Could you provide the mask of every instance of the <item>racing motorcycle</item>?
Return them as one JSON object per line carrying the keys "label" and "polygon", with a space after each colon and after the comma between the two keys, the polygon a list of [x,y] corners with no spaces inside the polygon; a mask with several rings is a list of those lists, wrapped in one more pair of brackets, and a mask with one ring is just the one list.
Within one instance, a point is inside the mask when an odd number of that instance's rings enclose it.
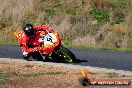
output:
{"label": "racing motorcycle", "polygon": [[[49,60],[57,62],[61,62],[72,63],[76,62],[76,58],[74,54],[68,49],[63,46],[61,42],[62,41],[60,37],[59,36],[58,32],[54,31],[54,32],[43,31],[40,33],[40,37],[38,39],[39,43],[40,41],[41,50],[38,52],[43,56],[41,57],[45,57],[46,60]],[[18,32],[16,32],[15,34],[17,37]]]}

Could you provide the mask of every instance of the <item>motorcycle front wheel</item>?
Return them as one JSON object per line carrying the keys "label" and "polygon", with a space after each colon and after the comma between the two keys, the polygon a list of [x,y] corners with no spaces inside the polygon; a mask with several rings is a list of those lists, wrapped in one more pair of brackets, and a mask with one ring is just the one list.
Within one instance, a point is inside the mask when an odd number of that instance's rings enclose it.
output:
{"label": "motorcycle front wheel", "polygon": [[62,61],[68,63],[72,63],[76,62],[76,58],[74,54],[68,49],[62,46],[60,46],[58,51],[58,55]]}

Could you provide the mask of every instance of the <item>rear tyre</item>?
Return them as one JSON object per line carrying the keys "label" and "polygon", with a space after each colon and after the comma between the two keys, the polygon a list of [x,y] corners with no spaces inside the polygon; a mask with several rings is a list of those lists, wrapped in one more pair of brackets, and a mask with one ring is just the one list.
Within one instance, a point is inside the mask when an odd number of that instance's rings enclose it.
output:
{"label": "rear tyre", "polygon": [[33,52],[35,53],[31,53],[31,56],[34,57],[32,58],[37,60],[40,61],[45,61],[45,58],[44,60],[45,57],[43,58],[41,54],[38,52]]}
{"label": "rear tyre", "polygon": [[32,61],[29,59],[31,55],[30,56],[30,52],[28,55],[23,55],[23,58],[28,61]]}

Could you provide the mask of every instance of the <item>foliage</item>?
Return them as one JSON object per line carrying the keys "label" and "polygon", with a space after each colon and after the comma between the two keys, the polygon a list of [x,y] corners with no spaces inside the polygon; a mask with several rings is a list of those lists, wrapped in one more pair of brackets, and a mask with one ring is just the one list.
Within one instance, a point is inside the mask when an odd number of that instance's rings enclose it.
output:
{"label": "foliage", "polygon": [[98,21],[99,22],[104,21],[108,21],[109,19],[109,10],[105,9],[93,9],[89,12],[90,14],[90,15],[93,19]]}
{"label": "foliage", "polygon": [[[128,14],[128,12],[130,8],[130,6],[128,6],[129,0],[126,1],[122,0],[112,0],[112,4],[113,4],[111,11],[112,15],[112,24],[120,24],[120,23],[125,21],[126,17]],[[127,2],[127,3],[126,4],[126,2]]]}
{"label": "foliage", "polygon": [[115,14],[115,15],[113,19],[113,23],[115,24],[118,24],[125,21],[125,15],[122,13],[119,13]]}

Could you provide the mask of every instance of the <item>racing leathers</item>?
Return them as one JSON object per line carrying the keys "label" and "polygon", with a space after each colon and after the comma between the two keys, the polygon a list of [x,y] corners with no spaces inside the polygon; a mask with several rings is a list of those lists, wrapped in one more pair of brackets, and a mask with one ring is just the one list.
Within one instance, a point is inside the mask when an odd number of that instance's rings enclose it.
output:
{"label": "racing leathers", "polygon": [[42,59],[42,57],[39,53],[39,52],[41,48],[40,46],[40,42],[38,41],[40,37],[40,33],[43,31],[53,32],[52,31],[54,30],[45,25],[42,26],[33,26],[33,28],[35,32],[33,36],[30,36],[30,37],[25,34],[25,32],[21,31],[19,32],[18,37],[18,41],[22,50],[24,59],[29,59],[31,55],[33,58],[39,59]]}

